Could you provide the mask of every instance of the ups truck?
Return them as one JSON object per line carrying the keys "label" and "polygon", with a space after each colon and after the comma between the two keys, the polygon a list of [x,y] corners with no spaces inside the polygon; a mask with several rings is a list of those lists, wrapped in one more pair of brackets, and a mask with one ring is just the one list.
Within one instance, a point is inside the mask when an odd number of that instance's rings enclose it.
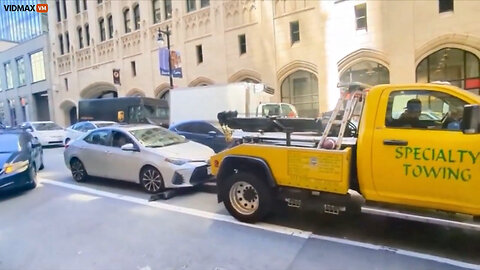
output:
{"label": "ups truck", "polygon": [[132,124],[143,123],[147,123],[161,126],[168,127],[169,123],[169,107],[167,101],[153,98],[139,97],[122,97],[120,98],[88,99],[79,101],[79,121],[114,121],[120,123],[127,123]]}
{"label": "ups truck", "polygon": [[[343,91],[337,110],[345,113],[342,119],[335,112],[321,136],[295,144],[295,130],[291,128],[284,144],[263,137],[262,132],[244,139],[243,143],[219,153],[211,157],[212,173],[217,177],[218,201],[223,203],[230,214],[240,221],[249,222],[261,221],[281,201],[292,207],[302,208],[312,207],[333,214],[364,212],[436,223],[480,229],[478,219],[480,212],[480,96],[452,86],[432,84],[407,84],[403,85],[381,85],[370,88],[357,90],[356,94]],[[334,138],[328,137],[328,130],[337,123],[344,129],[347,125],[356,129],[350,138],[342,138],[342,131]],[[346,108],[351,102],[347,97],[352,97],[360,93],[362,107]],[[353,115],[352,111],[359,111],[359,122],[354,125],[347,123]],[[265,119],[267,125],[276,125],[286,127],[289,123],[276,123],[279,119]]]}

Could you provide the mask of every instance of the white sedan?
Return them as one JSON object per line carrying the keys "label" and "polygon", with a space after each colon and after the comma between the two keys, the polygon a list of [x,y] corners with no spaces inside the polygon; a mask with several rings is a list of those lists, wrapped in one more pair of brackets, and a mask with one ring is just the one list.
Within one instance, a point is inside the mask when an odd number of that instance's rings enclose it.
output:
{"label": "white sedan", "polygon": [[66,127],[66,132],[64,140],[64,144],[68,144],[71,141],[77,139],[77,138],[91,130],[104,127],[110,126],[116,124],[116,122],[110,121],[83,121],[72,125],[67,128]]}
{"label": "white sedan", "polygon": [[73,178],[78,182],[83,182],[90,176],[109,178],[138,183],[149,193],[157,193],[167,188],[187,187],[203,183],[211,178],[209,159],[215,153],[211,148],[195,142],[187,140],[182,136],[160,127],[151,125],[128,125],[124,126],[114,126],[96,129],[69,143],[66,147],[64,153],[65,164],[71,170]]}
{"label": "white sedan", "polygon": [[31,122],[26,122],[21,125],[21,128],[25,129],[32,134],[33,137],[38,139],[42,146],[53,145],[63,145],[63,139],[65,135],[65,131],[62,127],[51,121],[35,121]]}

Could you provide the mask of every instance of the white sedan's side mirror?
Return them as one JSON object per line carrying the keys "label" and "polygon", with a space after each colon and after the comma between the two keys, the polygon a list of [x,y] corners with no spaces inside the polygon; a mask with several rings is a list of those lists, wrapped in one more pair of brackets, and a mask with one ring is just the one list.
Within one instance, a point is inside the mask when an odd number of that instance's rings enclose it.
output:
{"label": "white sedan's side mirror", "polygon": [[140,150],[131,143],[129,143],[121,146],[121,150],[126,151],[138,151]]}

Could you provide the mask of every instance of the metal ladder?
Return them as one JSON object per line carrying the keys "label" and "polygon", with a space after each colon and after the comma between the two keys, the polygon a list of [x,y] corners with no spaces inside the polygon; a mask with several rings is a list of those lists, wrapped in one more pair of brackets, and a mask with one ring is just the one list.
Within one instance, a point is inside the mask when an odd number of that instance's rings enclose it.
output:
{"label": "metal ladder", "polygon": [[[345,85],[338,85],[339,88],[347,88],[347,90],[342,92],[334,110],[333,111],[318,144],[317,148],[322,148],[322,147],[330,132],[333,126],[340,126],[339,131],[335,145],[335,149],[340,150],[346,127],[349,121],[353,116],[360,116],[362,112],[364,104],[365,96],[364,90],[371,86],[359,83],[353,83]],[[337,117],[343,108],[343,115],[341,120],[337,120]],[[355,113],[356,105],[359,104],[358,113]]]}

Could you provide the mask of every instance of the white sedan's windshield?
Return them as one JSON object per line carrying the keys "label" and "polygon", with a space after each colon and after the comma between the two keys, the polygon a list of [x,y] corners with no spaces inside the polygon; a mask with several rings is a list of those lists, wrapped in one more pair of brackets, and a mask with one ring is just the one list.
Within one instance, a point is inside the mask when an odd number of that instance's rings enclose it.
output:
{"label": "white sedan's windshield", "polygon": [[53,123],[36,123],[32,124],[35,129],[36,130],[40,131],[55,130],[62,130],[62,127],[52,122]]}
{"label": "white sedan's windshield", "polygon": [[159,128],[154,128],[134,130],[130,131],[130,132],[140,143],[146,147],[162,147],[170,145],[182,143],[186,142],[185,138],[174,133],[168,130],[158,127]]}

